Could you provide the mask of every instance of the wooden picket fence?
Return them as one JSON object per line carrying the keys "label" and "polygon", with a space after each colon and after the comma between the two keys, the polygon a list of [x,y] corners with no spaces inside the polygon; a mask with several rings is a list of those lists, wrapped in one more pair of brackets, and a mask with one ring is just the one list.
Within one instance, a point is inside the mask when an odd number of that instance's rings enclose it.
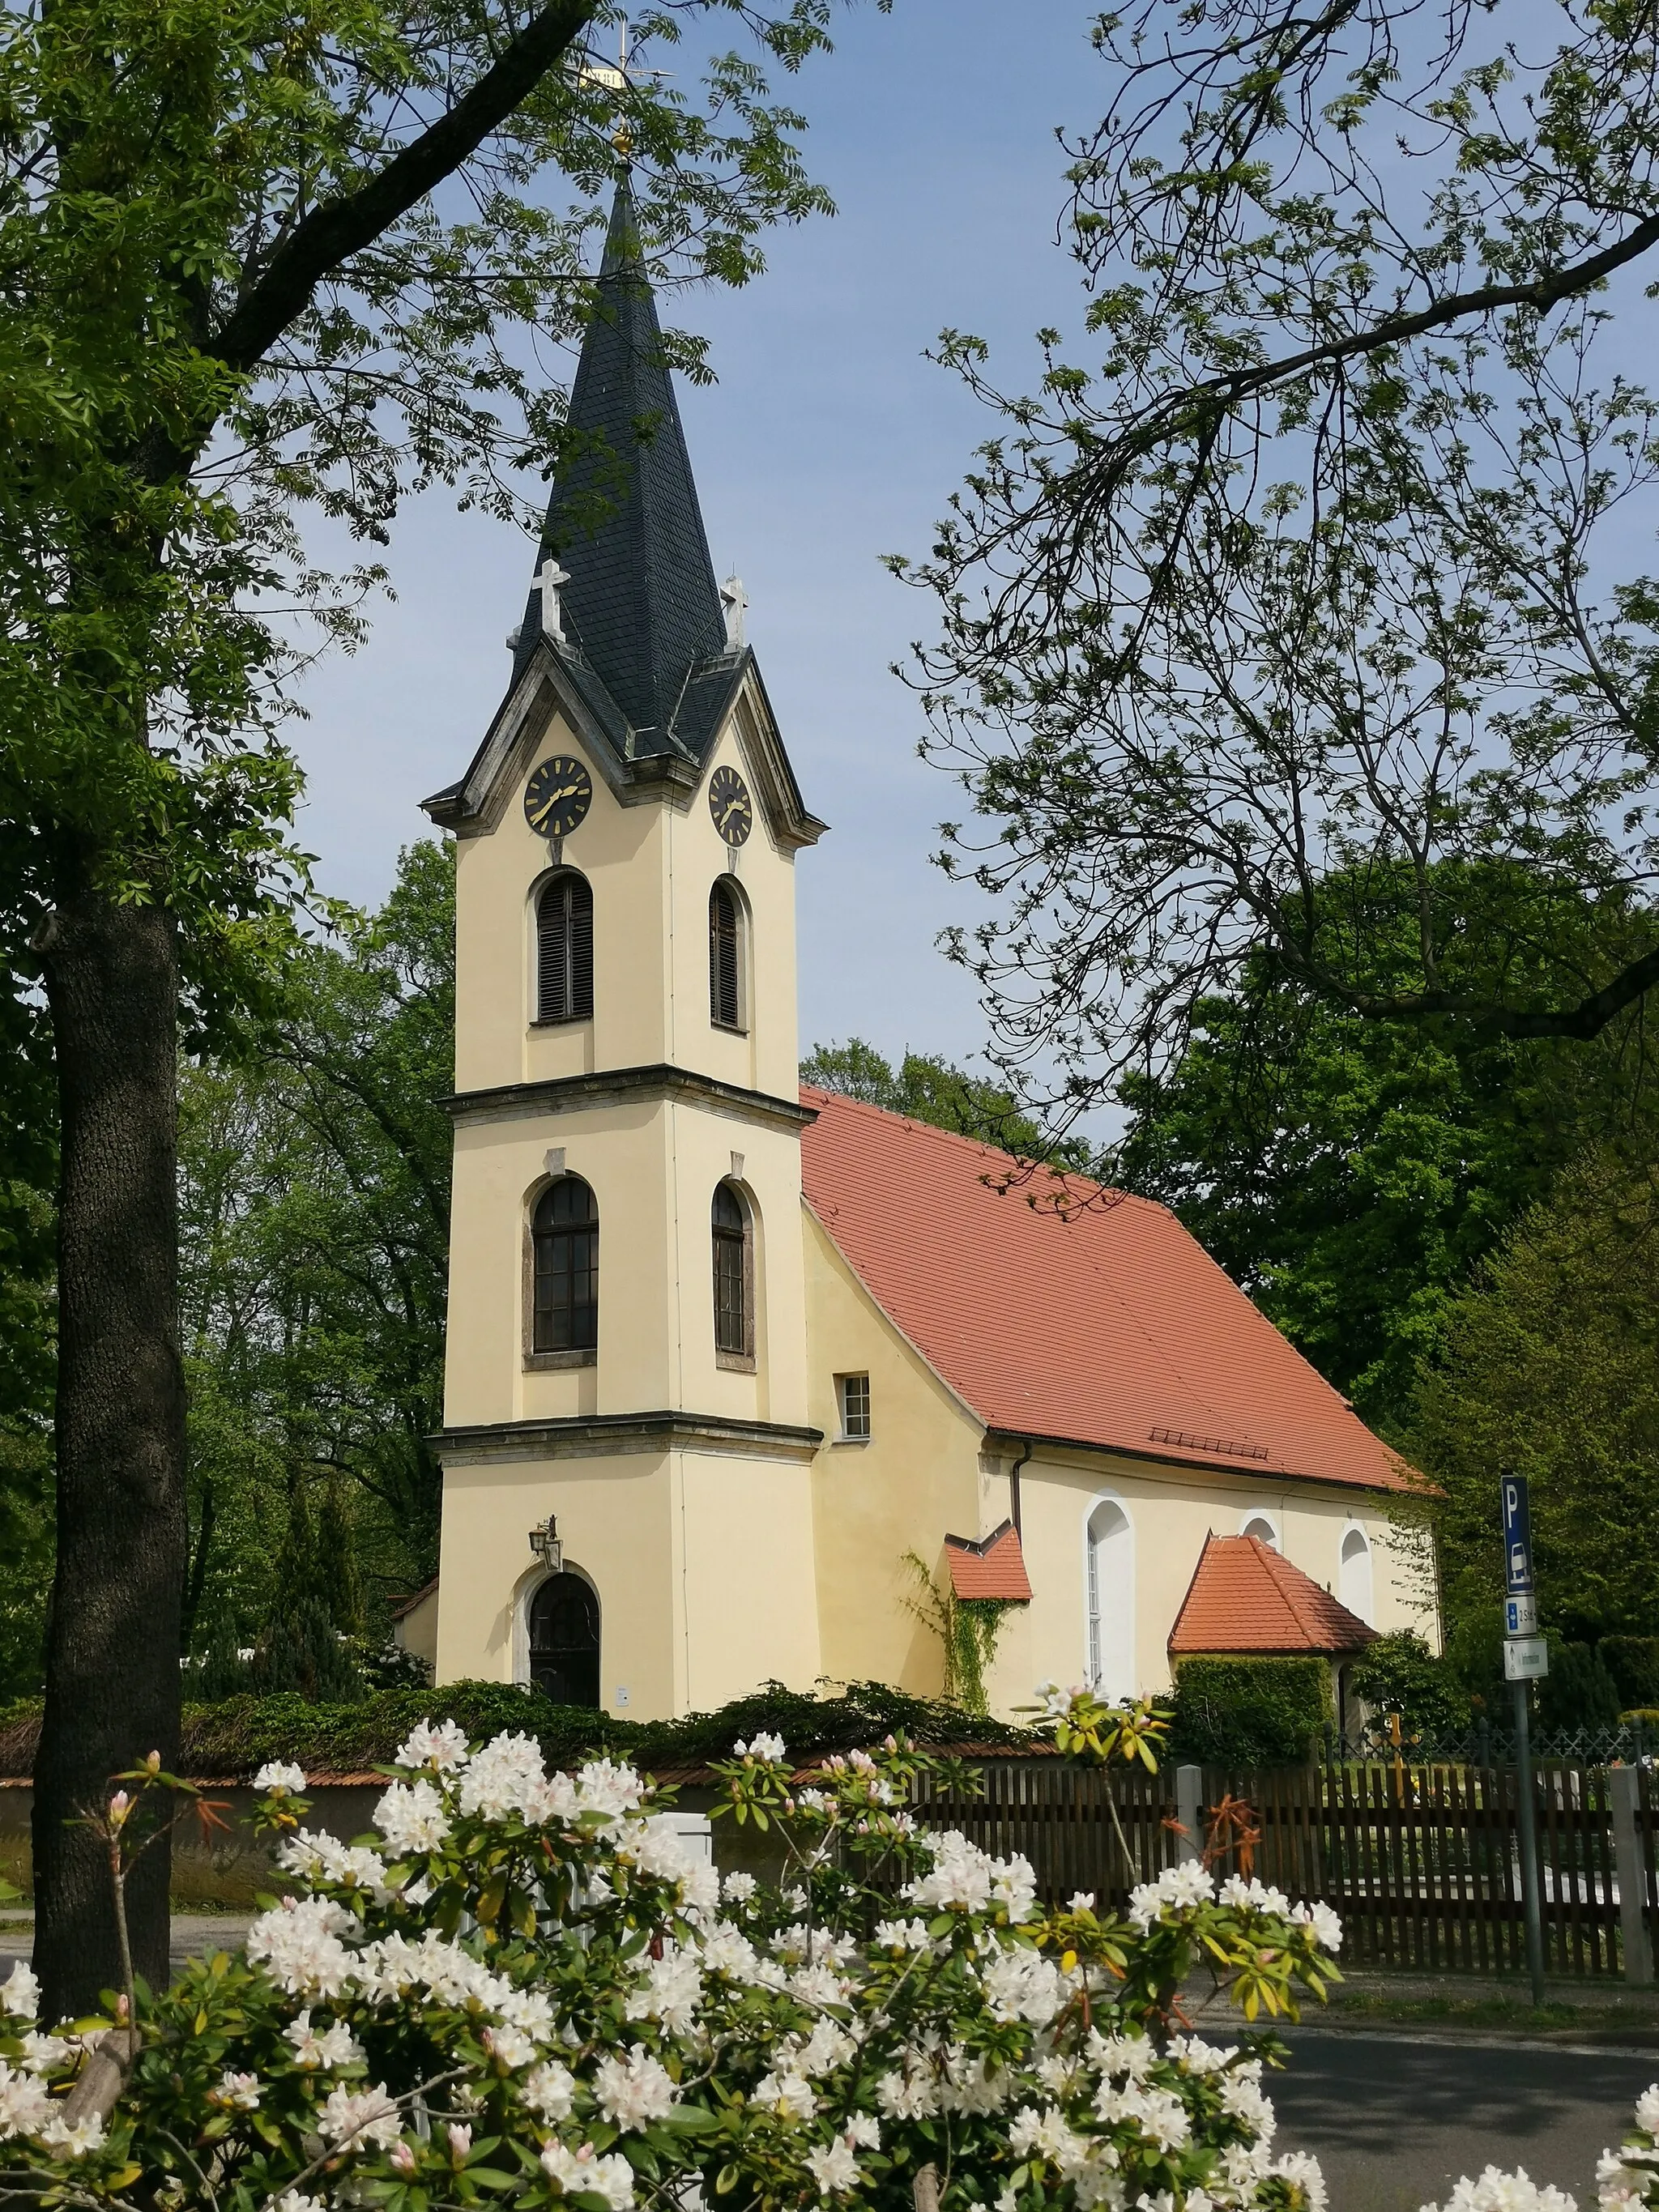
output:
{"label": "wooden picket fence", "polygon": [[[1513,1765],[1342,1757],[1300,1768],[1248,1772],[1203,1770],[1200,1844],[1207,1842],[1218,1806],[1246,1807],[1254,1843],[1231,1842],[1218,1863],[1231,1871],[1247,1856],[1255,1874],[1298,1899],[1327,1901],[1344,1918],[1344,1959],[1366,1966],[1512,1972],[1524,1970],[1517,1784]],[[1132,1887],[1182,1856],[1174,1771],[1104,1776],[1051,1759],[984,1759],[985,1796],[976,1799],[918,1793],[917,1815],[930,1826],[957,1827],[989,1851],[1027,1856],[1046,1899],[1092,1891],[1103,1906],[1121,1906]],[[1547,1971],[1559,1976],[1609,1977],[1624,1973],[1619,1885],[1607,1767],[1550,1759],[1535,1773]],[[1659,1791],[1644,1765],[1636,1818],[1638,1870],[1650,1946],[1659,1921]]]}

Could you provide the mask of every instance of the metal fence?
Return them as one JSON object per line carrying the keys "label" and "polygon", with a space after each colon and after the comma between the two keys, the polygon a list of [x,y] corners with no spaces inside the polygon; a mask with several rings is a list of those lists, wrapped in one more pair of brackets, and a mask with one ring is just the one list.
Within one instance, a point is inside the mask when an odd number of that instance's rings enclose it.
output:
{"label": "metal fence", "polygon": [[[1051,1760],[985,1759],[982,1799],[919,1793],[916,1812],[929,1826],[956,1826],[999,1856],[1018,1850],[1031,1862],[1046,1899],[1092,1891],[1103,1906],[1121,1906],[1133,1886],[1198,1848],[1212,1847],[1226,1870],[1251,1870],[1297,1899],[1323,1899],[1343,1916],[1346,1957],[1370,1966],[1519,1972],[1525,1967],[1516,1768],[1508,1762],[1350,1754],[1332,1746],[1331,1755],[1305,1767],[1247,1772],[1191,1768],[1107,1777]],[[1592,1764],[1544,1753],[1535,1771],[1547,1970],[1558,1975],[1650,1980],[1659,1850],[1659,1794],[1652,1765]]]}

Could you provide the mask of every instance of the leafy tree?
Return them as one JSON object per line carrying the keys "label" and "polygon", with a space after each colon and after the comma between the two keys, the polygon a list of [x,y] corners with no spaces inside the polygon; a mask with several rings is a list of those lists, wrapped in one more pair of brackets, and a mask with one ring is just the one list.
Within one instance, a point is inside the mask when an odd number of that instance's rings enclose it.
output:
{"label": "leafy tree", "polygon": [[[62,1148],[58,1218],[58,1547],[45,1727],[36,1774],[37,1956],[52,2013],[82,2011],[112,1974],[115,1931],[95,1838],[68,1822],[118,1769],[178,1742],[178,1627],[186,1589],[185,1390],[176,1310],[175,1084],[178,1036],[216,1042],[267,1004],[286,955],[288,901],[304,869],[285,839],[298,777],[276,733],[296,641],[266,611],[298,604],[349,639],[370,570],[333,580],[308,566],[294,515],[307,501],[371,544],[383,540],[404,490],[437,479],[510,514],[510,467],[557,453],[561,394],[538,389],[540,349],[520,334],[568,335],[594,307],[584,249],[627,148],[641,236],[664,273],[741,282],[757,267],[757,230],[826,204],[800,171],[792,112],[769,105],[763,70],[744,57],[714,60],[703,100],[657,76],[596,67],[617,17],[610,0],[228,0],[157,8],[151,0],[60,0],[9,13],[1,45],[0,244],[9,274],[0,454],[0,877],[16,1006],[49,1012]],[[730,14],[787,69],[826,43],[823,0],[659,0],[634,27],[664,43],[691,20]],[[132,1894],[139,1969],[165,1974],[167,1850],[160,1845],[136,1869]]]}
{"label": "leafy tree", "polygon": [[[967,781],[975,819],[947,830],[947,852],[996,902],[987,926],[955,941],[985,988],[1001,1065],[1036,1094],[1057,1060],[1060,1124],[1135,1064],[1157,1069],[1181,1050],[1193,1014],[1262,954],[1332,1009],[1409,1028],[1453,1022],[1479,1038],[1595,1037],[1659,980],[1659,933],[1651,908],[1659,589],[1630,550],[1659,461],[1653,401],[1609,359],[1605,287],[1659,248],[1659,88],[1653,20],[1625,9],[1560,13],[1555,46],[1520,0],[1431,14],[1387,1],[1303,12],[1264,0],[1142,0],[1092,30],[1108,76],[1101,124],[1072,145],[1066,233],[1088,290],[1079,343],[1048,330],[1041,388],[1018,398],[994,385],[982,341],[947,331],[940,352],[988,406],[994,432],[914,579],[935,595],[939,633],[915,669],[933,721],[932,753]],[[1629,918],[1623,942],[1582,927],[1587,901]]]}
{"label": "leafy tree", "polygon": [[1407,1441],[1413,1456],[1443,1493],[1437,1508],[1448,1643],[1471,1682],[1494,1661],[1503,1567],[1497,1510],[1497,1471],[1506,1468],[1528,1476],[1541,1622],[1565,1642],[1589,1644],[1603,1634],[1643,1634],[1659,1607],[1659,1182],[1602,1155],[1565,1172],[1548,1202],[1531,1209],[1449,1310],[1443,1361],[1425,1377]]}
{"label": "leafy tree", "polygon": [[1050,1161],[1086,1175],[1097,1172],[1099,1161],[1085,1139],[1074,1136],[1054,1142],[1035,1120],[1018,1109],[1011,1093],[941,1059],[906,1050],[896,1073],[877,1049],[856,1036],[842,1044],[817,1045],[799,1066],[803,1083],[847,1095],[897,1114],[978,1139],[1029,1160]]}
{"label": "leafy tree", "polygon": [[1621,1704],[1616,1683],[1599,1651],[1583,1644],[1552,1640],[1549,1674],[1536,1685],[1539,1717],[1543,1726],[1549,1730],[1609,1729],[1618,1724]]}
{"label": "leafy tree", "polygon": [[1436,1352],[1447,1308],[1479,1262],[1528,1206],[1547,1198],[1553,1176],[1589,1143],[1616,1143],[1640,1151],[1651,1143],[1652,1102],[1640,1021],[1620,1022],[1589,1047],[1377,1024],[1335,1008],[1285,977],[1274,960],[1261,955],[1246,963],[1234,988],[1197,1006],[1187,1046],[1167,1073],[1131,1074],[1122,1090],[1131,1116],[1114,1157],[1114,1180],[1168,1204],[1297,1346],[1375,1425],[1396,1434],[1407,1415],[1419,1365]]}
{"label": "leafy tree", "polygon": [[1399,1714],[1404,1735],[1433,1740],[1467,1728],[1470,1716],[1468,1693],[1447,1660],[1434,1656],[1418,1631],[1406,1630],[1379,1637],[1349,1667],[1349,1688],[1375,1715]]}

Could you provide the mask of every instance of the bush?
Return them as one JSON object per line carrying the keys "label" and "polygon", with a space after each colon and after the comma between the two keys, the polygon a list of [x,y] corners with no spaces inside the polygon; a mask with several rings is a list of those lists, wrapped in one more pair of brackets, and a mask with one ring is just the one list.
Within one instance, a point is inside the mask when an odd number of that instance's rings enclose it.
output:
{"label": "bush", "polygon": [[1601,1638],[1597,1649],[1616,1686],[1621,1705],[1626,1708],[1659,1708],[1659,1637],[1610,1636]]}
{"label": "bush", "polygon": [[1585,1644],[1557,1642],[1551,1638],[1550,1674],[1538,1683],[1538,1710],[1540,1726],[1551,1731],[1611,1729],[1618,1726],[1621,1702],[1614,1680],[1598,1651]]}
{"label": "bush", "polygon": [[1310,1758],[1331,1716],[1330,1677],[1325,1661],[1312,1657],[1223,1658],[1195,1657],[1181,1662],[1176,1674],[1169,1752],[1175,1759],[1229,1767],[1252,1767],[1299,1764]]}
{"label": "bush", "polygon": [[[0,2109],[9,2184],[32,2201],[125,2212],[140,2198],[181,2212],[324,2212],[330,2206],[617,2212],[693,2203],[813,2212],[830,2203],[902,2212],[929,2198],[943,2212],[1042,2212],[1054,2205],[1208,2204],[1241,2212],[1320,2212],[1325,2191],[1314,2160],[1274,2153],[1260,2052],[1171,2034],[1170,1998],[1203,1963],[1246,2016],[1297,2014],[1303,1991],[1322,1996],[1341,1929],[1329,1909],[1189,1863],[1136,1888],[1127,1917],[1097,1914],[1087,1896],[1045,1912],[1024,1858],[994,1859],[957,1833],[924,1834],[899,1807],[916,1776],[960,1787],[953,1765],[894,1741],[826,1767],[821,1790],[797,1790],[783,1742],[763,1735],[720,1769],[735,1818],[775,1824],[791,1877],[781,1893],[691,1860],[632,1770],[605,1760],[550,1778],[532,1745],[507,1735],[477,1751],[457,1730],[415,1728],[375,1813],[373,1847],[303,1832],[302,1773],[278,1767],[259,1778],[293,1895],[258,1917],[240,1954],[195,1960],[159,1997],[129,1979],[123,2012],[79,2025],[74,2042],[33,2028],[40,1985],[21,1965],[0,1990]],[[66,2106],[84,2041],[121,2019],[135,2030],[130,2078],[100,2112]],[[174,1778],[139,1774],[94,1825],[118,1855]]]}
{"label": "bush", "polygon": [[1455,1733],[1468,1726],[1470,1713],[1468,1696],[1445,1660],[1435,1656],[1419,1632],[1407,1630],[1377,1638],[1352,1665],[1348,1675],[1349,1687],[1375,1715],[1399,1714],[1405,1735],[1431,1739]]}
{"label": "bush", "polygon": [[[1030,1748],[1033,1733],[877,1683],[850,1684],[841,1696],[822,1698],[773,1683],[715,1711],[671,1722],[635,1723],[592,1709],[556,1705],[534,1688],[512,1684],[460,1680],[434,1690],[418,1686],[388,1688],[348,1703],[314,1704],[296,1694],[232,1697],[216,1704],[186,1704],[179,1771],[228,1780],[246,1777],[270,1760],[295,1761],[313,1775],[358,1772],[388,1764],[416,1721],[450,1719],[475,1739],[512,1729],[531,1736],[551,1765],[568,1765],[589,1753],[625,1756],[647,1771],[702,1765],[758,1733],[781,1735],[803,1757],[855,1748],[896,1730],[928,1747],[974,1743]],[[27,1776],[32,1770],[40,1724],[39,1701],[21,1701],[0,1712],[0,1775]]]}

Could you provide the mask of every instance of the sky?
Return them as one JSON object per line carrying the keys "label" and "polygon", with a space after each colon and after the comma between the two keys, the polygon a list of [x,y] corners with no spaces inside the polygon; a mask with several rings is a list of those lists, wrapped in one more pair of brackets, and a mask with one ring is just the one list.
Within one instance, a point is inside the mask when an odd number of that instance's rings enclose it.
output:
{"label": "sky", "polygon": [[[927,554],[933,526],[994,422],[923,351],[947,325],[985,337],[1004,388],[1029,389],[1037,374],[1036,329],[1077,329],[1083,297],[1073,265],[1054,242],[1066,161],[1054,131],[1096,119],[1106,76],[1086,42],[1093,9],[1072,0],[896,0],[890,16],[865,4],[836,15],[836,49],[787,88],[810,119],[807,161],[840,213],[769,239],[767,272],[739,293],[710,289],[677,296],[669,319],[710,338],[716,384],[679,393],[717,574],[738,570],[750,598],[748,629],[807,804],[831,832],[798,860],[802,1045],[860,1035],[891,1056],[909,1046],[969,1064],[988,1036],[972,981],[934,949],[939,931],[974,910],[931,862],[939,821],[963,812],[959,789],[915,757],[921,710],[889,666],[932,629],[930,603],[879,565],[884,553]],[[368,642],[314,667],[301,692],[309,718],[292,732],[309,780],[301,836],[328,891],[368,905],[385,896],[402,846],[429,830],[418,802],[463,770],[499,702],[509,670],[504,635],[521,613],[534,548],[508,525],[455,512],[452,497],[434,492],[406,508],[387,557],[397,599],[376,605]]]}

